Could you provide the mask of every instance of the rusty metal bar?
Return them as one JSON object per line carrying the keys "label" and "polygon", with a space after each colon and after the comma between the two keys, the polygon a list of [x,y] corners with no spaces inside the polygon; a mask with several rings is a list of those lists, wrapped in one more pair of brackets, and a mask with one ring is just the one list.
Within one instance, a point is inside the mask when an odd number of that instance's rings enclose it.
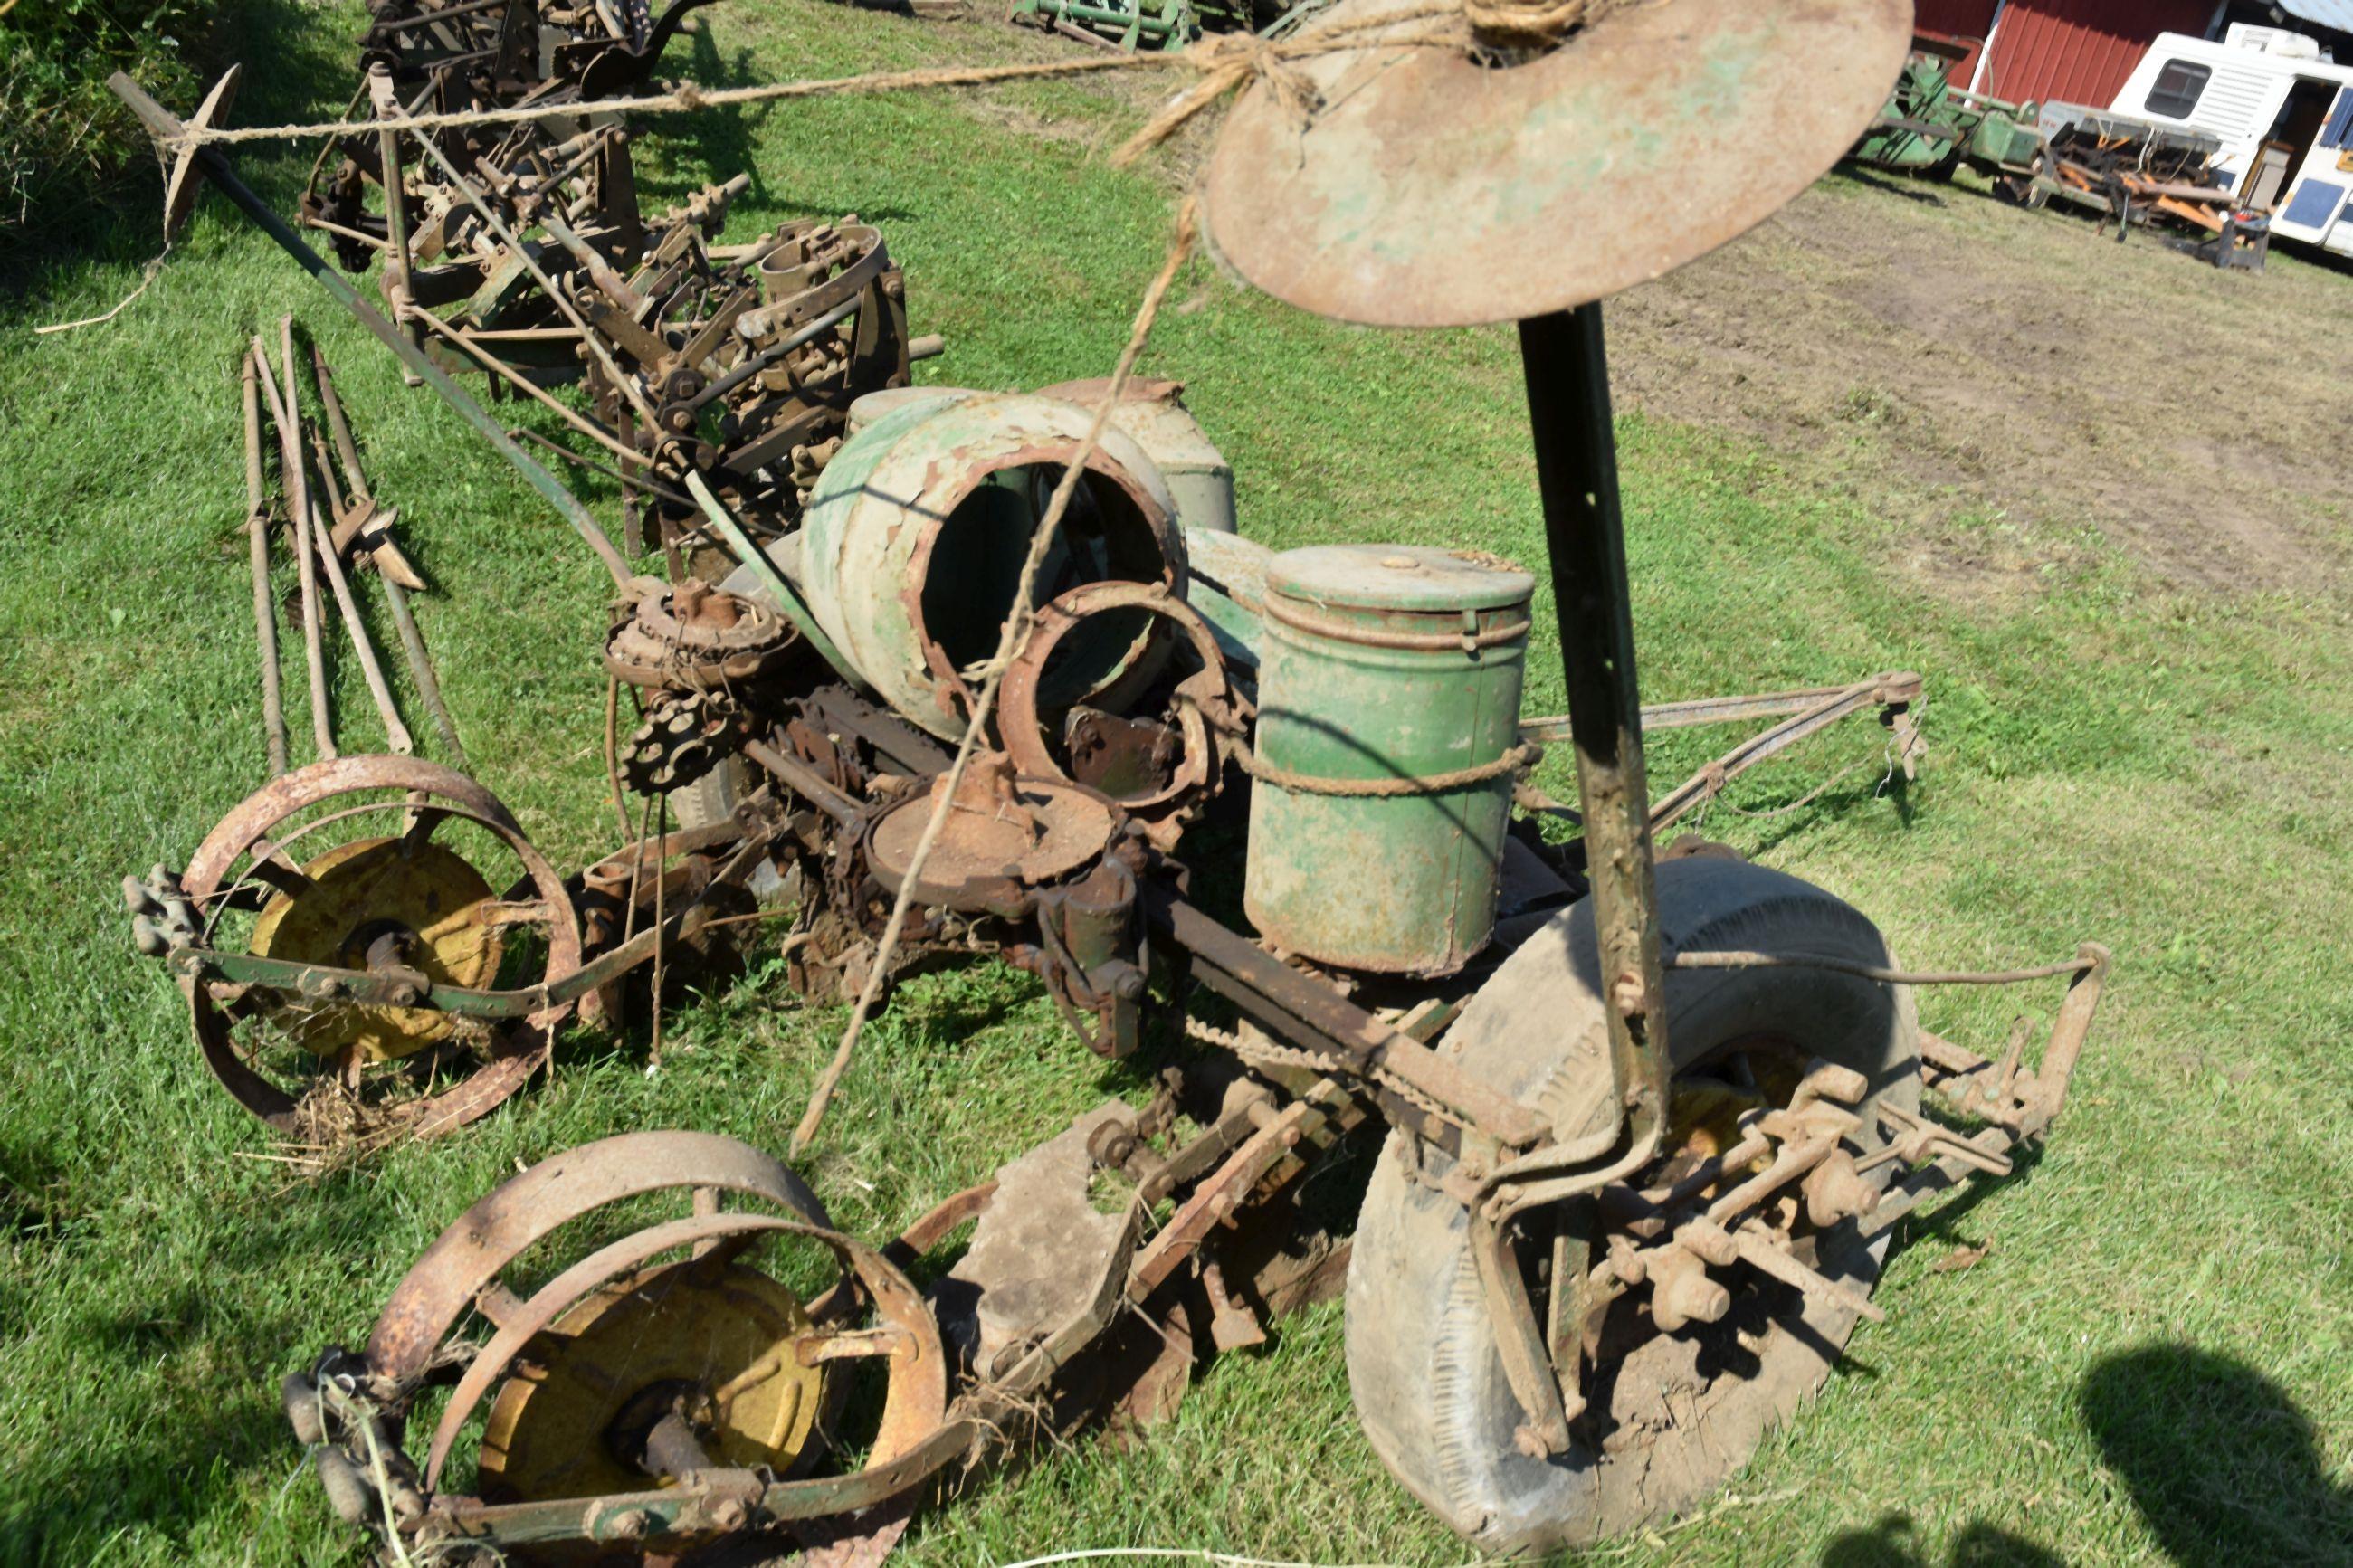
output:
{"label": "rusty metal bar", "polygon": [[310,706],[315,747],[320,760],[333,760],[339,755],[334,741],[325,674],[323,637],[314,556],[311,542],[305,460],[300,447],[299,414],[292,401],[293,384],[290,368],[282,403],[266,346],[258,335],[251,340],[251,351],[262,372],[259,381],[279,436],[281,487],[287,509],[289,538],[298,566]]}
{"label": "rusty metal bar", "polygon": [[[240,179],[218,147],[202,144],[185,153],[242,212],[311,276],[315,283],[398,357],[404,364],[479,432],[541,494],[598,555],[617,586],[626,588],[633,578],[629,567],[593,517],[562,482],[510,439],[496,420],[366,300]],[[186,128],[123,72],[110,76],[109,88],[130,107],[155,139],[173,145]]]}
{"label": "rusty metal bar", "polygon": [[1883,984],[1911,985],[1960,984],[1976,985],[2002,985],[2064,975],[2079,975],[2105,963],[2106,952],[2103,947],[2095,959],[2084,950],[2073,959],[2050,964],[2003,971],[1906,971],[1827,956],[1772,953],[1742,950],[1678,952],[1666,957],[1664,967],[1683,970],[1730,970],[1771,967],[1801,967],[1831,971]]}
{"label": "rusty metal bar", "polygon": [[[404,176],[397,133],[388,129],[377,132],[380,183],[385,194],[387,242],[381,286],[397,325],[403,325],[407,341],[421,353],[424,341],[423,328],[414,320],[411,288],[413,258],[409,238]],[[389,63],[379,59],[369,66],[366,86],[376,117],[382,121],[399,117],[401,107],[396,99]],[[412,371],[408,378],[414,385],[417,378]]]}
{"label": "rusty metal bar", "polygon": [[[323,572],[341,612],[365,682],[387,732],[388,750],[399,755],[414,752],[414,741],[402,721],[333,543],[331,531],[309,489],[307,472],[301,477],[305,544],[316,546],[318,569]],[[301,417],[298,398],[291,316],[281,321],[281,349],[287,412],[292,423],[291,459],[299,468],[310,460],[301,448]]]}
{"label": "rusty metal bar", "polygon": [[275,616],[269,583],[269,510],[264,485],[259,427],[259,366],[249,351],[243,358],[242,397],[245,445],[245,468],[248,499],[248,527],[256,625],[261,670],[263,707],[269,767],[272,778],[287,772],[288,744],[282,705],[281,679]]}
{"label": "rusty metal bar", "polygon": [[1669,1068],[1647,785],[1602,319],[1598,302],[1520,322],[1520,337],[1562,654],[1609,1029],[1616,1105],[1654,1137],[1663,1120]]}
{"label": "rusty metal bar", "polygon": [[[546,448],[572,463],[618,482],[627,495],[631,489],[643,489],[681,506],[694,505],[691,497],[641,475],[634,477],[619,469],[612,468],[564,447],[540,433],[521,427],[509,429],[509,437],[529,440]],[[640,541],[633,549],[642,549]]]}
{"label": "rusty metal bar", "polygon": [[803,763],[758,741],[747,741],[742,749],[746,757],[776,776],[788,787],[846,827],[856,822],[862,811],[861,805]]}
{"label": "rusty metal bar", "polygon": [[546,405],[576,429],[618,455],[637,461],[642,457],[603,428],[558,400],[481,345],[477,336],[440,319],[427,310],[413,317],[418,324],[450,341],[490,373],[497,375],[533,399]]}
{"label": "rusty metal bar", "polygon": [[[397,570],[388,563],[385,552],[393,550],[387,531],[384,547],[372,553],[412,677],[439,739],[461,769],[470,765],[445,700]],[[313,344],[313,372],[332,440],[354,503],[372,510],[375,504],[331,370],[321,351]]]}
{"label": "rusty metal bar", "polygon": [[[1377,1068],[1460,1116],[1463,1124],[1511,1146],[1527,1147],[1550,1137],[1549,1122],[1532,1109],[1504,1097],[1357,1005],[1334,988],[1288,967],[1251,942],[1175,895],[1147,889],[1145,903],[1149,919],[1194,959],[1197,975],[1212,989],[1271,1026],[1279,1037],[1323,1045],[1355,1072],[1368,1076]],[[1419,1113],[1386,1093],[1383,1103],[1396,1120],[1422,1121]]]}
{"label": "rusty metal bar", "polygon": [[[1981,1160],[2006,1158],[2013,1149],[2041,1135],[2060,1114],[2103,993],[2112,959],[2106,947],[2088,941],[2079,947],[2080,963],[2064,998],[2039,1067],[2029,1076],[2010,1118],[2000,1117],[1999,1107],[1978,1107],[1998,1123],[1963,1140],[1976,1158],[1947,1153],[1900,1183],[1862,1223],[1866,1237],[1887,1229],[1925,1200],[1970,1180]],[[1951,1043],[1932,1037],[1923,1050],[1923,1079],[1931,1089],[1952,1078],[1978,1083],[1996,1065]]]}
{"label": "rusty metal bar", "polygon": [[418,972],[358,970],[255,956],[192,946],[175,949],[167,960],[174,973],[191,977],[212,976],[299,994],[315,1003],[428,1007],[477,1018],[524,1018],[581,999],[654,956],[659,945],[675,937],[687,917],[707,902],[713,889],[735,883],[766,850],[769,839],[764,835],[748,839],[712,877],[702,893],[595,960],[555,979],[517,989],[482,990],[428,983],[418,985]]}
{"label": "rusty metal bar", "polygon": [[[1922,685],[1921,676],[1910,671],[1888,671],[1860,682],[1774,692],[1686,700],[1641,706],[1641,725],[1645,733],[1666,729],[1697,727],[1801,713],[1825,701],[1861,690],[1868,692],[1873,704],[1886,706],[1918,700]],[[1548,743],[1570,739],[1568,717],[1562,715],[1523,721],[1519,731],[1522,741]]]}
{"label": "rusty metal bar", "polygon": [[[1789,719],[1746,740],[1714,760],[1652,805],[1651,816],[1653,832],[1664,828],[1691,810],[1719,795],[1727,782],[1814,734],[1871,707],[1890,705],[1882,684],[1876,680],[1831,691],[1830,695]],[[1912,689],[1916,696],[1917,677]]]}

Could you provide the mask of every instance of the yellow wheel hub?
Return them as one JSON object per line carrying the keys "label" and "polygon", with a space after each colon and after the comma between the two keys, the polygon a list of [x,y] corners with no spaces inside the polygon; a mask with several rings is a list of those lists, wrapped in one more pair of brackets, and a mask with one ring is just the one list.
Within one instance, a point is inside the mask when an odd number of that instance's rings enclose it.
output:
{"label": "yellow wheel hub", "polygon": [[[311,887],[274,897],[257,918],[249,948],[258,956],[344,968],[365,969],[369,946],[389,931],[410,935],[402,961],[438,984],[473,988],[488,985],[497,975],[502,947],[500,932],[477,918],[492,891],[480,873],[459,854],[428,842],[403,850],[403,840],[387,837],[354,841],[328,851],[302,868]],[[273,1018],[300,1047],[319,1055],[374,1062],[406,1058],[445,1037],[456,1025],[452,1016],[435,1009],[345,1005],[320,1008],[290,1004],[279,1009]]]}
{"label": "yellow wheel hub", "polygon": [[[1742,1051],[1757,1087],[1746,1088],[1715,1075],[1724,1069],[1713,1061],[1675,1078],[1670,1087],[1670,1112],[1662,1147],[1666,1152],[1658,1179],[1673,1182],[1739,1144],[1743,1136],[1738,1122],[1745,1114],[1788,1104],[1803,1075],[1787,1050],[1761,1047]],[[1703,1192],[1712,1196],[1739,1177],[1767,1169],[1770,1158],[1760,1156]]]}
{"label": "yellow wheel hub", "polygon": [[485,1424],[479,1465],[482,1495],[499,1500],[540,1500],[647,1489],[650,1479],[616,1457],[606,1436],[646,1391],[670,1385],[689,1391],[688,1405],[703,1449],[716,1465],[791,1472],[808,1445],[821,1403],[821,1369],[801,1364],[797,1345],[817,1332],[796,1294],[748,1266],[691,1259],[649,1268],[583,1300],[533,1342],[499,1393]]}

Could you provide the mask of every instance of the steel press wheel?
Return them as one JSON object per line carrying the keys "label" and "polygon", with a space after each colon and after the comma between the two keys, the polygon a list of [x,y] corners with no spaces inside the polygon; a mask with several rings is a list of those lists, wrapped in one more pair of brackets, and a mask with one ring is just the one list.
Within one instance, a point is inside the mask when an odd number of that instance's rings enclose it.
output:
{"label": "steel press wheel", "polygon": [[[641,1493],[714,1465],[797,1479],[845,1453],[873,1468],[902,1455],[938,1426],[945,1409],[945,1360],[934,1321],[914,1287],[876,1250],[835,1231],[819,1200],[786,1166],[746,1144],[710,1133],[663,1131],[624,1134],[564,1152],[512,1178],[467,1211],[417,1262],[388,1301],[368,1343],[366,1365],[385,1386],[417,1387],[440,1367],[463,1367],[437,1416],[419,1471],[424,1494],[471,1504],[457,1487],[470,1446],[477,1500],[488,1506],[578,1499],[592,1516],[603,1499]],[[797,1550],[790,1537],[744,1518],[733,1530],[645,1536],[636,1548],[596,1555],[596,1562],[768,1561]],[[853,1520],[810,1521],[804,1539],[830,1542],[834,1563],[877,1563],[905,1528],[907,1510],[893,1502]],[[581,1543],[504,1547],[505,1563],[554,1564],[583,1561]],[[427,1520],[408,1544],[425,1552],[445,1544]],[[850,1384],[867,1374],[875,1385],[860,1410]]]}
{"label": "steel press wheel", "polygon": [[[465,774],[410,757],[359,756],[318,763],[277,778],[227,816],[192,856],[182,886],[198,912],[205,946],[338,970],[398,964],[438,984],[484,990],[552,982],[579,966],[582,943],[572,903],[560,877],[495,796]],[[239,987],[193,978],[182,982],[206,1064],[239,1102],[279,1131],[311,1145],[371,1144],[391,1134],[428,1136],[476,1119],[514,1093],[544,1059],[562,1007],[507,1024],[438,1010],[326,1000],[294,988]]]}
{"label": "steel press wheel", "polygon": [[[1741,1467],[1767,1431],[1820,1384],[1853,1328],[1854,1311],[1736,1268],[1718,1271],[1734,1301],[1725,1319],[1668,1334],[1650,1322],[1647,1292],[1635,1288],[1609,1306],[1567,1454],[1530,1458],[1514,1445],[1524,1417],[1505,1379],[1459,1201],[1413,1175],[1400,1134],[1391,1133],[1364,1202],[1348,1281],[1345,1342],[1354,1402],[1373,1447],[1405,1486],[1479,1547],[1500,1553],[1579,1544],[1634,1530],[1699,1501]],[[1666,1148],[1641,1186],[1724,1144],[1730,1119],[1745,1108],[1783,1102],[1807,1061],[1819,1058],[1863,1075],[1859,1153],[1883,1143],[1873,1108],[1917,1106],[1917,1029],[1909,992],[1817,968],[1669,972],[1665,1026],[1676,1072]],[[1607,1041],[1589,900],[1570,909],[1504,963],[1449,1033],[1442,1050],[1481,1079],[1576,1128],[1607,1086],[1596,1071]],[[1744,862],[1696,857],[1658,866],[1662,935],[1672,949],[1799,952],[1883,965],[1892,962],[1876,927],[1841,900],[1797,879]],[[1860,1293],[1875,1284],[1887,1239],[1863,1243],[1852,1225],[1809,1235],[1802,1216],[1784,1215],[1816,1270]]]}

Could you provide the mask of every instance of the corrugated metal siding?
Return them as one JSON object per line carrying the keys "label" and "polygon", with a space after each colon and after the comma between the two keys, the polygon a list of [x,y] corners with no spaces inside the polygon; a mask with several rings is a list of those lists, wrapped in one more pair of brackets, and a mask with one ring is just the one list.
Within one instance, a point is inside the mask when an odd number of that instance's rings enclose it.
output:
{"label": "corrugated metal siding", "polygon": [[1915,16],[1915,32],[1947,42],[1967,46],[1968,53],[1953,66],[1949,78],[1957,86],[1967,87],[1976,68],[1984,38],[1990,27],[1997,0],[1917,0]]}
{"label": "corrugated metal siding", "polygon": [[2331,29],[2353,32],[2353,0],[2274,0],[2280,8],[2290,15]]}
{"label": "corrugated metal siding", "polygon": [[1993,42],[1987,90],[2005,100],[2062,100],[2106,107],[2159,31],[2175,31],[2202,37],[2213,16],[2213,0],[2014,0],[2003,10]]}

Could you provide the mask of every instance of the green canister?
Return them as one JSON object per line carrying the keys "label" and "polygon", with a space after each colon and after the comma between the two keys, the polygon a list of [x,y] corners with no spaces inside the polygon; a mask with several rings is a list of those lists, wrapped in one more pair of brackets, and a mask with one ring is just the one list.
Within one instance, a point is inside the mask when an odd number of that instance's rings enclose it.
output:
{"label": "green canister", "polygon": [[1517,730],[1533,580],[1526,573],[1477,552],[1410,546],[1321,546],[1278,554],[1266,566],[1245,908],[1263,940],[1281,951],[1339,968],[1431,977],[1455,972],[1488,942],[1493,925],[1500,863],[1519,752]]}

